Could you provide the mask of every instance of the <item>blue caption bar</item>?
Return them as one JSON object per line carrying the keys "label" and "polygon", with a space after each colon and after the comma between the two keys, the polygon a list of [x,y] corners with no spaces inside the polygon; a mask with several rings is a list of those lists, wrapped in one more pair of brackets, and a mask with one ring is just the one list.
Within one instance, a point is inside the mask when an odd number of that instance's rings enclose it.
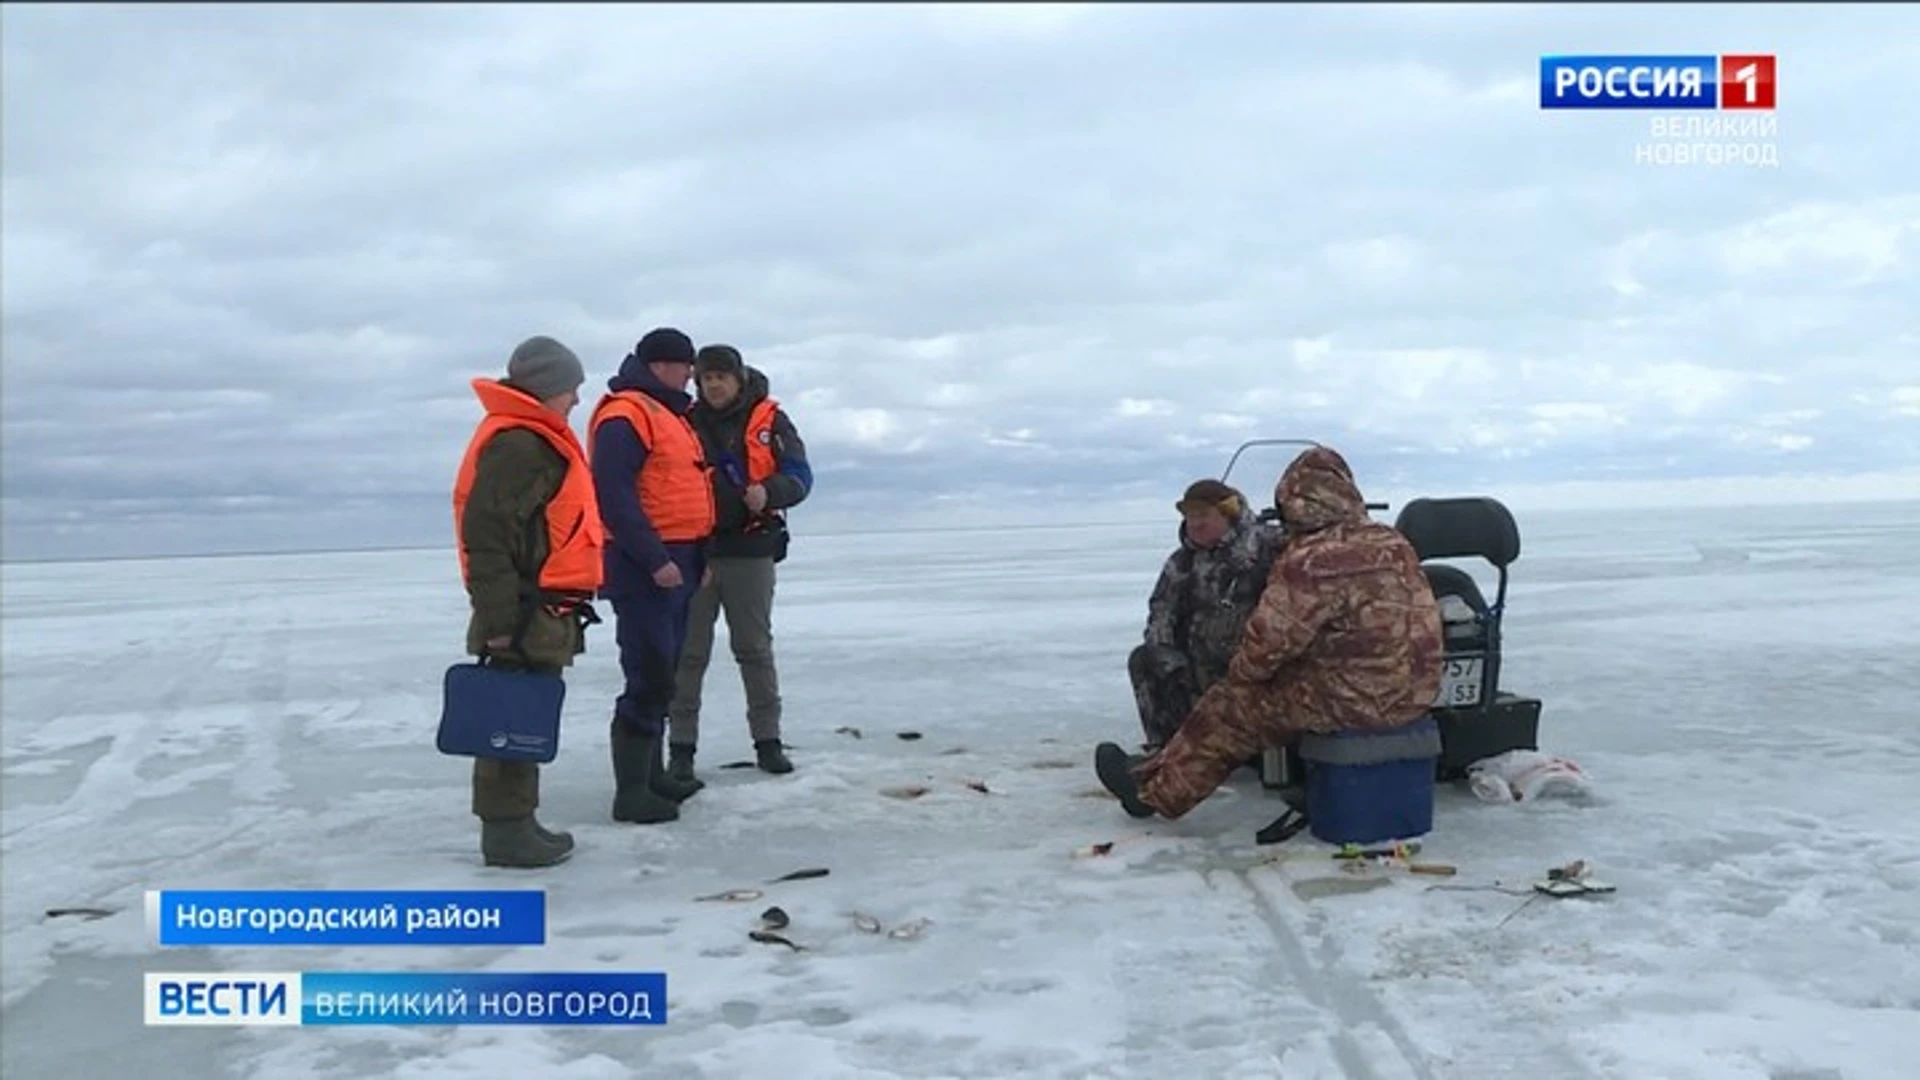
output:
{"label": "blue caption bar", "polygon": [[301,1025],[477,1024],[482,1025],[662,1025],[666,1022],[666,978],[664,973],[388,973],[322,972],[301,974]]}
{"label": "blue caption bar", "polygon": [[149,1026],[554,1025],[665,1025],[667,1017],[665,973],[508,972],[504,973],[392,972],[148,972],[145,976],[145,1024]]}
{"label": "blue caption bar", "polygon": [[538,945],[546,943],[545,897],[542,891],[333,891],[221,890],[148,892],[148,918],[161,946],[354,945]]}
{"label": "blue caption bar", "polygon": [[1540,107],[1544,109],[1715,109],[1719,107],[1719,63],[1716,55],[1620,56],[1546,56],[1540,59]]}

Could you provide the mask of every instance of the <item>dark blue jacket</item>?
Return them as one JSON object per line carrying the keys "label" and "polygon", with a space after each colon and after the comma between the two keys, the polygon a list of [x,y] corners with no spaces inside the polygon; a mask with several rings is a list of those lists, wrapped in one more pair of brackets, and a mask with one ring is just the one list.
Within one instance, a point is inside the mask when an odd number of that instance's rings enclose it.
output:
{"label": "dark blue jacket", "polygon": [[[669,549],[642,510],[636,480],[648,454],[636,431],[624,418],[606,420],[591,437],[590,460],[601,516],[612,538],[604,553],[605,580],[599,595],[611,599],[633,596],[651,587],[651,575],[670,561]],[[693,400],[689,394],[663,385],[647,365],[630,354],[623,361],[618,374],[607,382],[610,391],[640,391],[678,414],[685,415]],[[705,546],[700,544],[670,545],[682,551]]]}

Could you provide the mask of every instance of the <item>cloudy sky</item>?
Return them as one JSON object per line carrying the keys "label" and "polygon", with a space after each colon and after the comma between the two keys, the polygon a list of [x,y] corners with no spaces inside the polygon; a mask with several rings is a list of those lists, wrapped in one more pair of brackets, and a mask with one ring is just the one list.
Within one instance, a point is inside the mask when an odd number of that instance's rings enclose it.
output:
{"label": "cloudy sky", "polygon": [[[1733,477],[1749,492],[1920,492],[1920,52],[1920,15],[1896,6],[1713,7],[803,6],[26,6],[4,12],[4,540],[6,557],[446,542],[451,477],[479,410],[467,386],[534,332],[559,336],[587,360],[589,404],[640,333],[661,323],[738,346],[769,375],[817,459],[815,524],[1080,513],[1166,500],[1250,437],[1318,437],[1348,452],[1370,493],[1691,491]],[[1779,57],[1778,168],[1637,164],[1648,115],[1538,109],[1541,52],[1776,52]],[[1264,495],[1286,454],[1251,455],[1233,479]]]}

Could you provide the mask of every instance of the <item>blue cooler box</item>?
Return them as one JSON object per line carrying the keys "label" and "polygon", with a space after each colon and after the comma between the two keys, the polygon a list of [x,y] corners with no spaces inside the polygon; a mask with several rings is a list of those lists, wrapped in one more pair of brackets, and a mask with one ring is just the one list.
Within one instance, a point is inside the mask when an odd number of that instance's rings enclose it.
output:
{"label": "blue cooler box", "polygon": [[1339,844],[1371,844],[1421,837],[1432,830],[1436,767],[1442,748],[1437,724],[1429,714],[1405,727],[1377,732],[1351,732],[1304,735],[1300,743],[1300,755],[1306,767],[1307,811],[1312,835],[1325,842]]}

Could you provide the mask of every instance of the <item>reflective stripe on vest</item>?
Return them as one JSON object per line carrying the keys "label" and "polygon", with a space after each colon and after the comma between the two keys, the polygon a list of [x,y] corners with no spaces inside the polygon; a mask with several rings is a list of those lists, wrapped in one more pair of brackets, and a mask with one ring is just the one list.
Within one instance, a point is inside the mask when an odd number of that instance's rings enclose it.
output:
{"label": "reflective stripe on vest", "polygon": [[641,509],[663,543],[687,543],[704,539],[712,533],[717,515],[705,454],[698,437],[688,420],[645,394],[628,390],[607,394],[596,407],[589,427],[592,434],[608,419],[626,419],[648,453],[636,482]]}
{"label": "reflective stripe on vest", "polygon": [[493,438],[509,430],[529,430],[539,436],[565,458],[566,468],[560,487],[543,509],[549,551],[538,578],[538,586],[547,593],[590,596],[603,584],[605,535],[585,451],[565,418],[546,409],[528,394],[493,379],[474,379],[471,384],[487,414],[472,436],[455,480],[453,496],[456,544],[463,581],[470,583],[469,555],[463,542],[464,519],[483,450]]}

